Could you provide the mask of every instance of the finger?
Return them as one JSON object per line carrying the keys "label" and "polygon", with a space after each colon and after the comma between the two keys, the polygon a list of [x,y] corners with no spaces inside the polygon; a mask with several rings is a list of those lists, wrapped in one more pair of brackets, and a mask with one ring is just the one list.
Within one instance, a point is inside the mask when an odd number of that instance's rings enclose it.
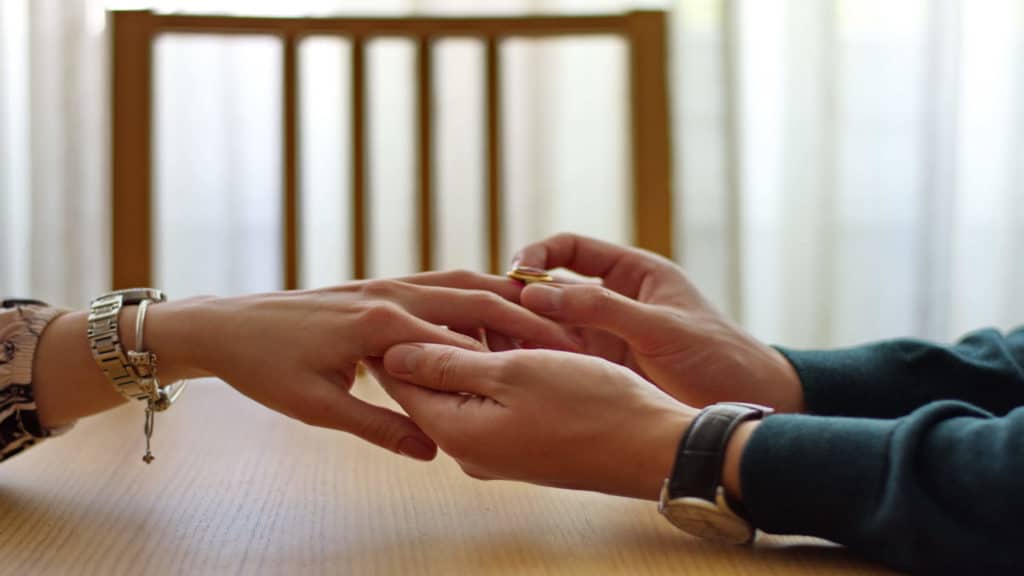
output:
{"label": "finger", "polygon": [[436,436],[440,422],[454,423],[453,417],[457,416],[457,405],[459,401],[459,395],[450,393],[441,392],[407,383],[388,374],[384,369],[374,373],[382,387],[410,416],[413,420],[422,423],[429,435]]}
{"label": "finger", "polygon": [[436,457],[437,445],[408,417],[382,407],[369,404],[344,392],[326,382],[308,383],[303,386],[306,406],[295,411],[295,416],[307,424],[344,431],[389,450],[415,459],[427,461]]}
{"label": "finger", "polygon": [[[407,383],[390,375],[385,369],[381,357],[366,360],[366,365],[373,376],[389,396],[399,404],[402,408],[414,421],[421,420],[428,429],[433,428],[433,424],[438,421],[448,421],[450,416],[455,412],[460,395],[447,392],[441,392]],[[427,434],[433,438],[433,434]]]}
{"label": "finger", "polygon": [[488,429],[496,420],[496,404],[490,400],[477,397],[436,391],[405,382],[383,372],[380,380],[382,387],[431,437],[435,439],[440,447],[458,460],[459,455],[475,449],[474,445],[489,433]]}
{"label": "finger", "polygon": [[518,303],[522,285],[504,276],[485,274],[464,270],[455,270],[457,271],[427,272],[397,279],[400,281],[415,285],[462,289],[467,290],[478,290],[491,292],[511,302]]}
{"label": "finger", "polygon": [[654,347],[664,341],[664,330],[658,329],[672,322],[667,312],[657,307],[641,303],[601,286],[588,284],[569,285],[535,284],[525,288],[522,297],[524,306],[538,313],[571,325],[595,328],[609,332],[621,338],[640,351]]}
{"label": "finger", "polygon": [[569,351],[579,351],[582,345],[562,326],[545,317],[537,315],[519,305],[510,303],[488,292],[451,289],[417,285],[415,297],[405,299],[405,307],[415,315],[429,322],[449,326],[464,333],[473,333],[481,327],[493,332],[497,332],[511,338],[550,348]]}
{"label": "finger", "polygon": [[587,276],[607,277],[618,265],[642,263],[646,266],[672,266],[669,262],[653,253],[574,234],[562,233],[525,247],[517,253],[514,259],[514,265],[530,266],[545,269],[552,269],[562,267]]}
{"label": "finger", "polygon": [[345,412],[348,426],[345,430],[370,442],[411,458],[426,461],[432,460],[436,455],[437,448],[435,443],[409,418],[382,407],[370,404],[353,396],[345,394],[338,407]]}
{"label": "finger", "polygon": [[483,350],[482,344],[473,338],[446,328],[443,322],[434,323],[419,317],[390,302],[376,302],[365,309],[355,329],[362,331],[362,357],[381,357],[388,348],[403,342],[423,342],[455,346],[475,350]]}
{"label": "finger", "polygon": [[483,428],[493,424],[501,405],[488,397],[461,393],[441,392],[406,382],[382,371],[379,380],[382,387],[432,438],[436,438],[444,450],[449,451],[456,442],[471,442],[475,436],[478,440]]}
{"label": "finger", "polygon": [[437,391],[470,393],[497,399],[501,391],[494,379],[504,361],[503,354],[472,352],[448,346],[429,344],[402,344],[389,349],[383,356],[383,367],[388,374],[402,380]]}

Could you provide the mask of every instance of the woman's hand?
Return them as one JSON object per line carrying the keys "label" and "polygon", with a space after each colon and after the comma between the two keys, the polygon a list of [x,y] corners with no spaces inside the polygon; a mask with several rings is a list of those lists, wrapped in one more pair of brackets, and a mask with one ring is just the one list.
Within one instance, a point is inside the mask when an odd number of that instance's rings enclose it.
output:
{"label": "woman's hand", "polygon": [[221,378],[251,398],[275,410],[309,424],[350,432],[382,447],[420,459],[432,459],[437,447],[405,416],[358,399],[349,394],[359,361],[382,356],[389,347],[402,342],[428,342],[481,350],[481,344],[471,337],[484,329],[501,332],[511,339],[564,349],[579,349],[562,327],[506,300],[518,297],[518,288],[505,279],[461,272],[424,274],[403,279],[357,282],[329,289],[274,293],[232,298],[201,298],[152,306],[147,324],[146,341],[167,365],[168,374],[194,375],[202,372]]}
{"label": "woman's hand", "polygon": [[550,486],[590,490],[656,500],[663,481],[669,474],[681,436],[696,411],[679,403],[629,370],[591,356],[543,350],[522,350],[486,353],[437,344],[403,344],[389,349],[381,362],[370,364],[388,392],[439,446],[456,459],[466,473],[476,478],[520,480]]}
{"label": "woman's hand", "polygon": [[800,412],[803,408],[803,391],[794,369],[781,354],[737,327],[706,301],[676,264],[656,254],[570,234],[561,234],[523,248],[516,256],[516,264],[546,269],[565,268],[582,275],[600,278],[601,283],[534,284],[524,288],[520,298],[525,307],[580,330],[586,352],[629,367],[641,374],[684,403],[701,407],[720,401],[748,401],[772,406],[781,411]]}

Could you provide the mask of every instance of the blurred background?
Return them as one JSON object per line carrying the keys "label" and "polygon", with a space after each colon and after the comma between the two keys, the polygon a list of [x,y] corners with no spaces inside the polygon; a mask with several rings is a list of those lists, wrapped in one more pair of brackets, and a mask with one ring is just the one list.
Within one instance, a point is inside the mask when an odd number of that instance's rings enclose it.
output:
{"label": "blurred background", "polygon": [[[506,0],[487,2],[444,0],[293,0],[286,2],[227,0],[0,0],[0,294],[31,296],[78,308],[110,286],[108,8],[285,16],[562,14],[654,9],[668,12],[675,258],[718,306],[765,340],[796,346],[839,345],[910,334],[944,341],[980,326],[1010,327],[1024,322],[1024,0]],[[272,36],[164,36],[154,46],[155,284],[177,297],[206,292],[227,295],[281,287],[280,41]],[[502,45],[505,221],[501,251],[508,257],[521,245],[559,231],[572,230],[618,242],[631,241],[628,56],[626,43],[615,36],[549,40],[508,39]],[[348,41],[314,36],[300,44],[301,286],[321,286],[350,279],[348,127]],[[485,269],[483,43],[469,38],[440,41],[434,50],[436,267]],[[370,266],[372,276],[402,275],[417,269],[414,44],[409,40],[381,38],[367,45]]]}

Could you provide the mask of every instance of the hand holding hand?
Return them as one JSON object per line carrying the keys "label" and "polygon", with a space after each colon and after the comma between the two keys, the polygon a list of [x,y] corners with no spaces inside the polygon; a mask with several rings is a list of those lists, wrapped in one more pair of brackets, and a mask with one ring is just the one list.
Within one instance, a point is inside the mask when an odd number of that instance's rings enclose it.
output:
{"label": "hand holding hand", "polygon": [[696,411],[680,404],[626,368],[590,356],[543,350],[520,350],[486,353],[437,344],[404,344],[389,349],[382,362],[371,365],[388,392],[429,436],[459,463],[466,473],[476,478],[520,480],[550,486],[590,490],[656,500],[663,481],[671,469],[679,440]]}
{"label": "hand holding hand", "polygon": [[508,301],[517,299],[519,288],[501,278],[460,272],[423,274],[402,279],[357,282],[329,289],[274,293],[233,298],[200,298],[151,307],[147,339],[155,350],[173,351],[160,357],[180,362],[187,370],[169,364],[165,373],[194,374],[197,370],[220,377],[246,395],[268,407],[309,424],[350,432],[382,447],[420,459],[432,459],[436,445],[406,416],[362,401],[349,394],[359,361],[382,356],[389,347],[402,342],[429,342],[471,349],[483,348],[473,337],[483,330],[499,331],[509,338],[564,349],[577,348],[561,326]]}
{"label": "hand holding hand", "polygon": [[561,234],[523,248],[516,257],[517,264],[547,269],[565,268],[582,275],[600,278],[601,284],[533,284],[523,289],[520,299],[525,307],[565,324],[580,328],[586,352],[634,369],[683,402],[700,408],[718,401],[748,401],[772,406],[781,411],[797,412],[803,409],[803,391],[794,369],[782,355],[733,324],[704,299],[676,264],[656,254],[570,234]]}

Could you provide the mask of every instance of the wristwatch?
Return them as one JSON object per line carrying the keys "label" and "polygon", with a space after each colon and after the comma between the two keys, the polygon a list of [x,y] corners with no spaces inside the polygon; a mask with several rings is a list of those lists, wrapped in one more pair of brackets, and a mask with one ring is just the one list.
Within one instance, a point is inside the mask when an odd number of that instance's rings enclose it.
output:
{"label": "wristwatch", "polygon": [[137,305],[144,301],[159,303],[166,301],[166,296],[162,291],[150,288],[135,288],[114,291],[93,300],[90,305],[87,334],[88,340],[94,357],[107,379],[121,395],[130,400],[154,399],[158,397],[158,384],[145,372],[151,368],[155,361],[151,354],[124,350],[119,335],[119,317],[124,306]]}
{"label": "wristwatch", "polygon": [[721,483],[721,475],[726,447],[732,434],[741,423],[766,417],[773,412],[771,408],[754,404],[725,402],[712,405],[702,410],[688,427],[681,440],[671,475],[665,481],[659,498],[659,512],[675,526],[683,531],[706,539],[737,544],[750,543],[753,539],[755,530],[741,503],[729,497]]}

